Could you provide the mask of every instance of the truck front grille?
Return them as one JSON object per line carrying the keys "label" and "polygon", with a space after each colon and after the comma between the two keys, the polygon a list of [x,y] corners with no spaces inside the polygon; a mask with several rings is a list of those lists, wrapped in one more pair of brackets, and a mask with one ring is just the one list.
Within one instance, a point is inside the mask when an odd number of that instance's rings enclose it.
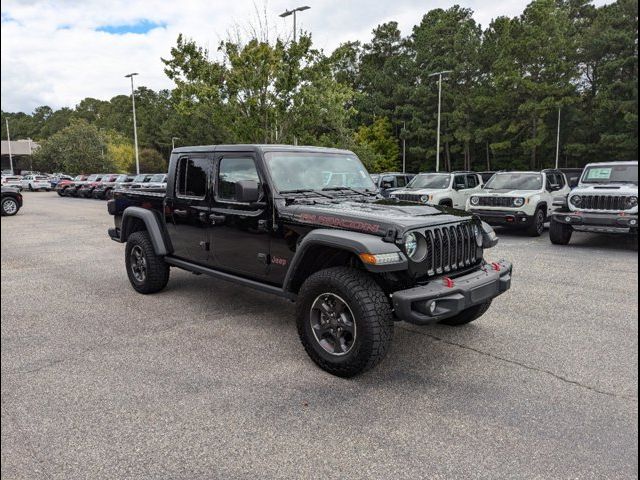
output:
{"label": "truck front grille", "polygon": [[503,207],[513,207],[514,197],[479,197],[479,201],[478,206]]}
{"label": "truck front grille", "polygon": [[421,195],[417,194],[403,193],[397,193],[399,194],[393,193],[393,197],[397,198],[400,200],[422,203],[420,200]]}
{"label": "truck front grille", "polygon": [[626,204],[626,196],[598,195],[584,195],[582,198],[582,202],[580,206],[581,209],[593,210],[616,211],[622,211],[627,209]]}
{"label": "truck front grille", "polygon": [[427,244],[427,256],[425,260],[428,271],[428,275],[435,275],[454,271],[476,264],[482,257],[482,250],[477,245],[472,223],[461,223],[461,224],[431,228],[424,232]]}

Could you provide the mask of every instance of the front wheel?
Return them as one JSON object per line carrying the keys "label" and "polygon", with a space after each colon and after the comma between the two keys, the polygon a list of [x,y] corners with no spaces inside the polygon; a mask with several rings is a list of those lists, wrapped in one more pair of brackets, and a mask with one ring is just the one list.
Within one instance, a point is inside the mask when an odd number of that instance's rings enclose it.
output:
{"label": "front wheel", "polygon": [[334,375],[342,377],[352,377],[372,368],[382,360],[388,351],[393,335],[393,322],[391,309],[388,299],[377,283],[364,272],[349,267],[334,267],[312,274],[302,286],[298,296],[297,309],[297,327],[300,339],[307,353],[320,368]]}
{"label": "front wheel", "polygon": [[538,237],[542,235],[544,231],[545,213],[543,209],[537,208],[535,212],[533,220],[530,226],[528,227],[527,232],[530,236],[534,237]]}
{"label": "front wheel", "polygon": [[132,287],[138,292],[144,294],[156,293],[164,289],[167,284],[169,279],[170,267],[160,256],[156,255],[151,241],[146,231],[139,231],[131,234],[127,240],[125,256],[127,273]]}
{"label": "front wheel", "polygon": [[13,216],[18,212],[19,208],[19,204],[15,199],[10,197],[7,197],[2,200],[1,204],[2,216]]}
{"label": "front wheel", "polygon": [[453,317],[448,318],[439,322],[439,323],[450,326],[461,326],[469,323],[476,320],[486,313],[490,307],[492,302],[488,300],[488,302],[470,307]]}
{"label": "front wheel", "polygon": [[550,224],[550,239],[553,244],[558,245],[566,245],[570,242],[573,232],[573,228],[569,225],[558,222],[552,217]]}

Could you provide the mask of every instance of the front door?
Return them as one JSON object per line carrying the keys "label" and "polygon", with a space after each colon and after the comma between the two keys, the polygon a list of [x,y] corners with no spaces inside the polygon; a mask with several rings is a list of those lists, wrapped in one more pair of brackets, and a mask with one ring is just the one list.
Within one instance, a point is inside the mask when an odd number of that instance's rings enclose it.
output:
{"label": "front door", "polygon": [[206,264],[210,253],[210,224],[209,220],[211,196],[210,180],[213,164],[213,157],[201,154],[196,155],[186,155],[178,159],[173,186],[174,190],[167,200],[166,210],[167,228],[174,250],[174,256],[196,263]]}
{"label": "front door", "polygon": [[[214,197],[211,210],[212,231],[212,257],[209,261],[213,267],[246,276],[263,278],[267,275],[270,256],[269,208],[265,200],[263,183],[258,172],[254,153],[218,153],[216,160],[217,168]],[[242,180],[253,180],[258,182],[263,196],[255,205],[238,202],[236,196],[235,183]]]}
{"label": "front door", "polygon": [[464,210],[466,207],[466,202],[470,195],[475,192],[478,185],[477,179],[474,181],[475,177],[465,174],[459,174],[454,176],[452,197],[453,207],[455,208]]}

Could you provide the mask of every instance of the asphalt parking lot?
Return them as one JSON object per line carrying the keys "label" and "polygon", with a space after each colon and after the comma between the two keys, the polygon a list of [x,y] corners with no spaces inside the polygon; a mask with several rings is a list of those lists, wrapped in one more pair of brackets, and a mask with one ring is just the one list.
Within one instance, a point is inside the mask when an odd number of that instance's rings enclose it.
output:
{"label": "asphalt parking lot", "polygon": [[635,478],[638,471],[638,255],[632,244],[619,238],[576,234],[570,247],[553,247],[546,234],[538,239],[500,231],[501,243],[488,257],[511,259],[515,268],[513,287],[481,320],[461,328],[397,325],[393,346],[386,360],[376,369],[350,381],[333,377],[315,367],[298,341],[291,303],[214,279],[174,270],[167,290],[145,297],[130,289],[124,267],[124,248],[106,236],[111,220],[102,201],[60,198],[54,193],[26,193],[24,208],[14,217],[1,218],[2,478],[266,478]]}

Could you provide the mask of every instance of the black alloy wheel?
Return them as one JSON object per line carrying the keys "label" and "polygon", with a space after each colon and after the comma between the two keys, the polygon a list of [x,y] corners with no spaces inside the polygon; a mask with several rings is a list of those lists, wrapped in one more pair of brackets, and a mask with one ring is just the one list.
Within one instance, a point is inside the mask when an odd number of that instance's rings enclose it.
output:
{"label": "black alloy wheel", "polygon": [[332,355],[339,356],[345,355],[352,349],[356,339],[356,326],[353,313],[345,301],[337,295],[333,293],[323,293],[316,298],[311,307],[310,313],[309,317],[312,331],[317,342],[326,352]]}

